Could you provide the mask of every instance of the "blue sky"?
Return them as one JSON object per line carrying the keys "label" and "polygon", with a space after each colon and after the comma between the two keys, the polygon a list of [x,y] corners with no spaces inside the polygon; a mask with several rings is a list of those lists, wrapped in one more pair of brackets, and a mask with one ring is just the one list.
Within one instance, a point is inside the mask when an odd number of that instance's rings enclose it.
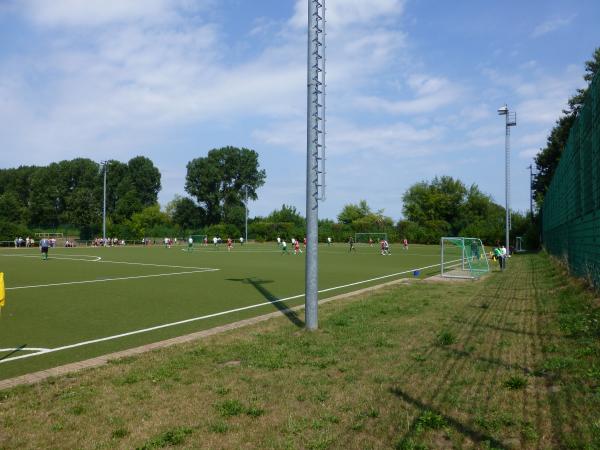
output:
{"label": "blue sky", "polygon": [[[183,192],[187,162],[213,148],[231,145],[255,149],[267,174],[267,182],[259,191],[259,200],[250,204],[251,215],[264,215],[286,203],[305,211],[306,0],[0,0],[0,167],[39,164],[82,156],[97,160],[116,159],[125,161],[140,154],[150,157],[162,172],[162,205]],[[512,129],[512,206],[521,211],[529,207],[527,168],[571,95],[582,85],[583,65],[600,43],[600,2],[528,1],[328,0],[328,199],[320,205],[320,217],[334,218],[345,204],[363,200],[397,220],[401,217],[403,192],[413,183],[440,175],[452,175],[469,185],[475,183],[499,203],[504,204],[504,127],[495,110],[506,102],[518,115],[518,126]]]}

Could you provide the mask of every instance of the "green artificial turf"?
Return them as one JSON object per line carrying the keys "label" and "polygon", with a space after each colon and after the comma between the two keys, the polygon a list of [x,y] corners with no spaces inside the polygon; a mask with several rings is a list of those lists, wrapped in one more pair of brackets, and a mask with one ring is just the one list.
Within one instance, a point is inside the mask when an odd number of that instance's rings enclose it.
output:
{"label": "green artificial turf", "polygon": [[[273,244],[246,244],[228,252],[224,246],[199,247],[188,253],[183,247],[166,248],[162,246],[99,248],[59,248],[50,250],[50,259],[43,261],[37,249],[1,249],[0,254],[0,271],[5,273],[7,301],[0,320],[0,378],[6,378],[201,330],[303,303],[305,255],[284,254]],[[381,256],[377,247],[359,246],[356,252],[349,253],[346,245],[320,246],[319,265],[319,290],[332,289],[320,294],[320,299],[402,277],[413,276],[411,270],[439,263],[439,246],[411,246],[408,252],[396,247],[390,256]],[[27,350],[33,348],[54,349],[140,330],[260,304],[262,306],[193,321],[182,324],[19,359],[12,358],[35,353]],[[435,272],[438,267],[420,272],[420,277]],[[281,303],[272,301],[294,297]],[[410,273],[387,277],[405,271]]]}

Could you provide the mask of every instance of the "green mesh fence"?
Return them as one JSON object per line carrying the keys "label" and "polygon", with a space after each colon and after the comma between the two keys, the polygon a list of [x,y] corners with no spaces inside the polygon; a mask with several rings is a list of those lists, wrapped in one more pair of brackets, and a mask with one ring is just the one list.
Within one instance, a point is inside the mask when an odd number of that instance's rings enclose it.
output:
{"label": "green mesh fence", "polygon": [[579,116],[573,125],[565,148],[544,200],[542,212],[542,228],[544,245],[547,251],[563,260],[574,274],[586,278],[596,287],[600,286],[600,74],[597,74],[591,84],[582,109]]}

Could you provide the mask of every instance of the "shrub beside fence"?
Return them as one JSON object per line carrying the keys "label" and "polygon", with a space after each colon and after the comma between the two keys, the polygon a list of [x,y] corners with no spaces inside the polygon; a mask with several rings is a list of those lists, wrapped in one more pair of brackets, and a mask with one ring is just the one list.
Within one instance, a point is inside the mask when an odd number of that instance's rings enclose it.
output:
{"label": "shrub beside fence", "polygon": [[544,245],[548,252],[564,261],[574,275],[585,277],[596,287],[600,287],[600,73],[591,83],[584,105],[571,129],[567,143],[549,188],[545,196],[542,212],[542,231]]}

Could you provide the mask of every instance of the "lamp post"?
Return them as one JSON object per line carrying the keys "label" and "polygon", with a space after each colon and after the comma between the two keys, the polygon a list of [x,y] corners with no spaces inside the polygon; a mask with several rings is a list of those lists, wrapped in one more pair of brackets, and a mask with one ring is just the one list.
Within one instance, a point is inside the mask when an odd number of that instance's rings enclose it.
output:
{"label": "lamp post", "polygon": [[507,257],[510,253],[510,230],[511,226],[510,209],[510,126],[516,126],[516,112],[510,112],[508,107],[506,104],[498,109],[498,115],[505,115],[505,211],[506,215],[505,222],[505,244],[507,253]]}
{"label": "lamp post", "polygon": [[101,163],[103,167],[103,173],[104,171],[103,178],[103,244],[105,247],[106,243],[106,193],[107,171],[107,165],[108,161],[101,161]]}
{"label": "lamp post", "polygon": [[247,244],[248,240],[248,186],[246,185],[244,186],[245,190],[245,241]]}
{"label": "lamp post", "polygon": [[530,211],[531,219],[533,222],[533,167],[531,163],[527,168],[529,169],[530,175]]}

